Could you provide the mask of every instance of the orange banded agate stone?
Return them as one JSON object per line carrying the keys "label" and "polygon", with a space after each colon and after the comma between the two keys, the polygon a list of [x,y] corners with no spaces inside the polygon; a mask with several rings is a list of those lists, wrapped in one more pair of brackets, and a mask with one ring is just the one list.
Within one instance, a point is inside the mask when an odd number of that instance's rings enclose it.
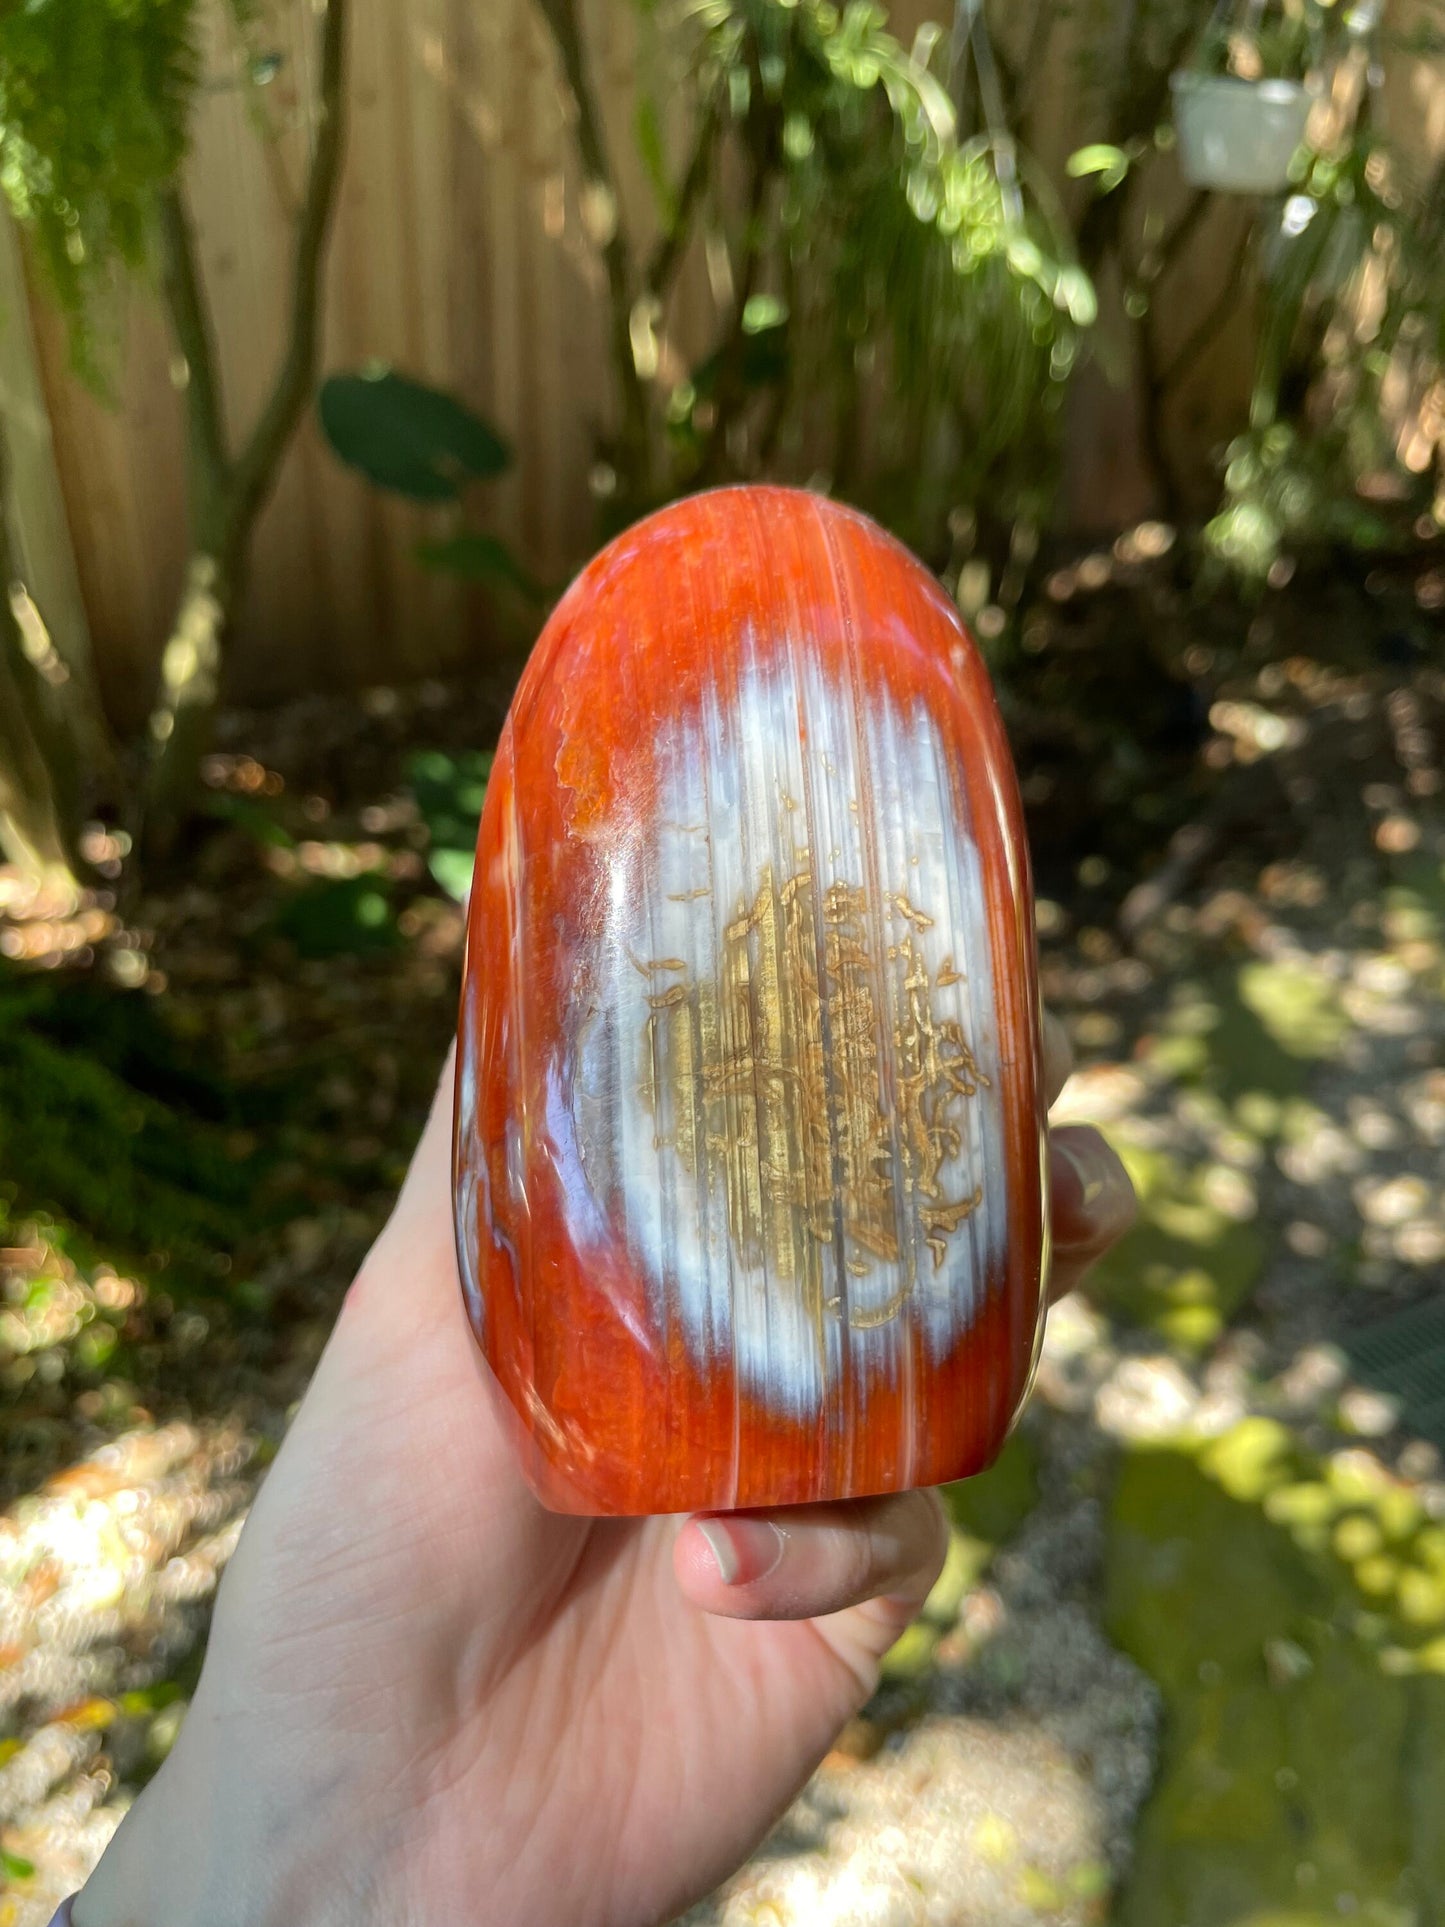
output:
{"label": "orange banded agate stone", "polygon": [[1015,776],[985,669],[951,602],[919,563],[864,516],[805,492],[751,486],[688,498],[628,530],[584,570],[549,619],[512,702],[485,798],[470,907],[457,1072],[454,1205],[466,1305],[538,1496],[552,1509],[597,1515],[769,1506],[906,1489],[975,1473],[997,1453],[1025,1395],[1037,1346],[1046,1251],[1038,993],[1026,846]]}

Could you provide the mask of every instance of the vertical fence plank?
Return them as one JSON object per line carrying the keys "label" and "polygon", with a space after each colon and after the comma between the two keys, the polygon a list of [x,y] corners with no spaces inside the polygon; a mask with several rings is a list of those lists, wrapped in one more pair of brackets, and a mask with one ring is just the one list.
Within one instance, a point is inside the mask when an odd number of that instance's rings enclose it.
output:
{"label": "vertical fence plank", "polygon": [[77,674],[88,675],[91,669],[91,641],[31,321],[25,271],[19,241],[7,212],[0,208],[0,418],[3,422],[12,525],[10,537],[16,565],[63,661]]}

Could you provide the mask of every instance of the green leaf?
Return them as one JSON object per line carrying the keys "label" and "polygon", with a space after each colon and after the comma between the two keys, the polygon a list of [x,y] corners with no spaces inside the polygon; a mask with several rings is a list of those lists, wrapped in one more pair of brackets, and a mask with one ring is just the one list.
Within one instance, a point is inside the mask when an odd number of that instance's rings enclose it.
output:
{"label": "green leaf", "polygon": [[385,878],[372,873],[348,878],[319,880],[302,888],[285,904],[275,919],[276,929],[293,943],[300,956],[310,959],[369,954],[391,949],[400,942]]}
{"label": "green leaf", "polygon": [[787,304],[777,295],[768,293],[757,293],[748,298],[740,321],[744,334],[758,335],[769,329],[778,327],[786,322],[788,314]]}
{"label": "green leaf", "polygon": [[257,843],[274,848],[294,848],[295,839],[266,804],[252,796],[218,792],[206,797],[202,806],[204,814],[215,819],[232,823],[252,837]]}
{"label": "green leaf", "polygon": [[1108,143],[1093,143],[1077,149],[1067,158],[1066,171],[1073,178],[1082,178],[1092,175],[1098,175],[1100,191],[1107,194],[1122,183],[1129,170],[1130,158],[1123,149]]}
{"label": "green leaf", "polygon": [[797,163],[807,160],[815,149],[815,135],[813,125],[805,113],[796,111],[789,114],[784,122],[783,145],[785,154],[791,162]]}
{"label": "green leaf", "polygon": [[992,1466],[974,1477],[945,1486],[942,1490],[952,1521],[971,1535],[993,1545],[1011,1536],[1038,1499],[1037,1461],[1027,1436],[1017,1433],[1011,1437]]}
{"label": "green leaf", "polygon": [[428,568],[476,582],[504,583],[532,601],[543,603],[549,599],[548,592],[520,563],[507,545],[498,538],[482,533],[466,532],[442,541],[419,544],[416,554]]}
{"label": "green leaf", "polygon": [[120,1694],[118,1703],[122,1712],[130,1718],[146,1717],[185,1698],[186,1690],[178,1680],[168,1679],[143,1688],[136,1689]]}
{"label": "green leaf", "polygon": [[378,486],[419,502],[456,501],[469,483],[496,478],[508,468],[513,457],[508,443],[487,423],[452,396],[378,364],[359,373],[331,376],[322,386],[317,403],[322,428],[335,454]]}
{"label": "green leaf", "polygon": [[1091,279],[1082,268],[1074,264],[1067,264],[1059,270],[1055,283],[1054,298],[1057,305],[1066,311],[1077,326],[1084,328],[1091,327],[1097,317],[1097,296]]}
{"label": "green leaf", "polygon": [[445,849],[432,851],[428,861],[431,873],[440,888],[457,902],[465,904],[469,897],[475,857],[471,851]]}
{"label": "green leaf", "polygon": [[157,196],[176,176],[186,155],[190,115],[197,93],[206,90],[207,62],[196,0],[31,0],[0,7],[0,193],[15,219],[29,229],[35,258],[69,323],[76,366],[95,385],[107,387],[111,358],[98,362],[92,324],[94,303],[113,297],[116,269],[141,269],[151,250]]}
{"label": "green leaf", "polygon": [[1005,250],[1008,263],[1013,272],[1024,279],[1037,281],[1043,272],[1044,258],[1041,250],[1036,242],[1024,233],[1013,233],[1008,239]]}
{"label": "green leaf", "polygon": [[429,869],[437,884],[458,902],[465,902],[469,891],[478,823],[493,758],[490,752],[417,751],[408,764],[408,779],[420,813],[430,833]]}
{"label": "green leaf", "polygon": [[[744,382],[749,389],[765,388],[782,381],[786,376],[789,358],[788,329],[786,321],[781,321],[744,335],[741,370]],[[716,351],[693,369],[689,385],[692,391],[691,405],[711,399],[715,393],[722,362],[722,351]]]}
{"label": "green leaf", "polygon": [[0,1868],[8,1880],[27,1881],[33,1878],[36,1870],[34,1864],[27,1859],[0,1847]]}
{"label": "green leaf", "polygon": [[778,385],[786,379],[789,361],[789,341],[786,321],[748,336],[743,355],[743,378],[751,389]]}

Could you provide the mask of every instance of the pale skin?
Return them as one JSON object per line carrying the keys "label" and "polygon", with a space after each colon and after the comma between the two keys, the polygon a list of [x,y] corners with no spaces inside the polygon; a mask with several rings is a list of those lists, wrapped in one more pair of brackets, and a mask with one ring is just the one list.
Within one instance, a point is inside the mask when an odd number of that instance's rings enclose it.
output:
{"label": "pale skin", "polygon": [[[74,1927],[645,1927],[667,1920],[739,1866],[876,1685],[881,1658],[924,1601],[947,1542],[940,1500],[931,1492],[758,1514],[596,1522],[546,1513],[523,1482],[466,1324],[457,1279],[449,1199],[450,1074],[448,1069],[395,1211],[362,1268],[224,1579],[199,1690],[172,1755],[134,1807],[75,1906]],[[1066,1293],[1132,1220],[1128,1176],[1096,1131],[1070,1125],[1051,1137],[1053,1296]],[[1067,1047],[1051,1024],[1047,1052],[1051,1099],[1067,1074]]]}

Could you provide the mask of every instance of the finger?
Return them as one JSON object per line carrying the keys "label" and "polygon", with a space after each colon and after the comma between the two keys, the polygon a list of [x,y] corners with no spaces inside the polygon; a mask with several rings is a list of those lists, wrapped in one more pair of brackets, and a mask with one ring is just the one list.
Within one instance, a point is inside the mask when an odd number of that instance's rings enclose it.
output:
{"label": "finger", "polygon": [[1066,1029],[1060,1020],[1050,1011],[1044,1010],[1042,1016],[1042,1042],[1043,1072],[1046,1105],[1050,1106],[1055,1102],[1073,1068],[1073,1051]]}
{"label": "finger", "polygon": [[1050,1294],[1055,1300],[1074,1288],[1087,1269],[1130,1228],[1138,1209],[1132,1182],[1120,1159],[1096,1130],[1085,1126],[1063,1126],[1050,1132],[1049,1157],[1051,1196],[1051,1226],[1053,1253]]}
{"label": "finger", "polygon": [[885,1597],[900,1628],[916,1612],[941,1569],[947,1534],[939,1501],[931,1492],[912,1492],[880,1498],[752,1513],[701,1515],[686,1522],[674,1545],[674,1570],[684,1595],[707,1612],[745,1619],[813,1619]]}

